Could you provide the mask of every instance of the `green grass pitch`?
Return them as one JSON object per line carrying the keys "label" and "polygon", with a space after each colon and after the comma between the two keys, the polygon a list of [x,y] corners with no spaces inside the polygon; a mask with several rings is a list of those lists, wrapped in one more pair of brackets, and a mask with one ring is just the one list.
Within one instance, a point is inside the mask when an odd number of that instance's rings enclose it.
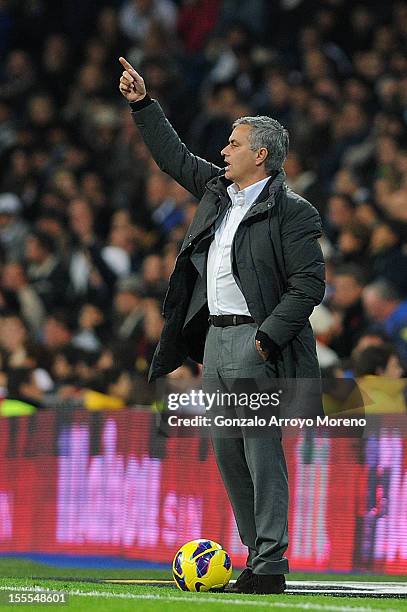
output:
{"label": "green grass pitch", "polygon": [[[0,558],[0,599],[5,589],[32,589],[37,587],[66,592],[69,597],[68,604],[46,605],[29,604],[23,605],[0,603],[0,612],[18,609],[22,612],[47,612],[47,610],[72,610],[72,612],[124,612],[128,611],[159,612],[227,612],[245,612],[253,610],[264,611],[268,610],[334,612],[368,612],[376,610],[384,610],[388,612],[407,610],[407,600],[384,598],[337,597],[320,595],[274,595],[270,596],[238,595],[215,593],[185,593],[173,588],[86,582],[82,582],[86,578],[92,579],[115,578],[119,579],[152,578],[170,579],[170,573],[162,570],[124,570],[78,569],[60,568],[16,558]],[[405,581],[405,577],[377,577],[306,574],[289,574],[289,580],[323,580],[380,581]]]}

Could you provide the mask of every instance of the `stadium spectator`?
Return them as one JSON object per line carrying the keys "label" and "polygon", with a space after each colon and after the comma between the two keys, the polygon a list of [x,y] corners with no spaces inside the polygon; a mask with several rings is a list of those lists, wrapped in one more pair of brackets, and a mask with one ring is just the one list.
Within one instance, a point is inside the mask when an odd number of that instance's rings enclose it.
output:
{"label": "stadium spectator", "polygon": [[145,289],[143,281],[138,276],[132,276],[118,282],[114,297],[114,331],[116,338],[122,341],[130,341],[135,344],[142,334],[142,328],[145,312],[143,300],[145,295]]}
{"label": "stadium spectator", "polygon": [[369,248],[370,234],[370,229],[363,224],[356,221],[353,221],[341,228],[338,237],[338,250],[339,250],[342,263],[350,263],[355,262],[365,270],[369,270],[370,266],[368,246]]}
{"label": "stadium spectator", "polygon": [[246,24],[247,29],[249,29],[257,35],[261,35],[265,28],[266,10],[265,4],[263,0],[254,0],[249,6],[245,0],[224,0],[221,5],[221,11],[219,19],[220,25],[233,23]]}
{"label": "stadium spectator", "polygon": [[358,353],[354,360],[355,375],[359,377],[369,375],[378,376],[382,376],[393,380],[401,378],[403,374],[403,369],[400,363],[399,358],[394,348],[390,345],[382,344],[384,345],[372,346],[368,347]]}
{"label": "stadium spectator", "polygon": [[219,14],[219,9],[221,4],[220,0],[191,0],[187,2],[182,2],[178,13],[177,26],[178,32],[186,50],[193,53],[201,51],[204,44],[214,28],[216,24]]}
{"label": "stadium spectator", "polygon": [[141,270],[141,276],[145,295],[156,299],[162,304],[167,289],[168,279],[164,276],[163,261],[159,255],[152,254],[146,256],[143,262]]}
{"label": "stadium spectator", "polygon": [[237,92],[234,83],[226,81],[212,84],[202,103],[201,111],[197,115],[192,122],[189,131],[189,143],[192,148],[196,149],[198,154],[204,158],[216,163],[222,163],[222,159],[219,152],[222,148],[223,144],[227,139],[230,126],[230,119],[229,115],[230,111],[237,103]]}
{"label": "stadium spectator", "polygon": [[277,70],[273,65],[265,73],[265,86],[262,92],[255,99],[253,103],[260,115],[268,115],[285,124],[290,122],[291,108],[291,103],[289,91],[289,84],[286,77],[282,72]]}
{"label": "stadium spectator", "polygon": [[146,375],[163,328],[163,320],[161,314],[160,304],[154,299],[149,297],[145,301],[144,305],[145,313],[142,328],[142,335],[137,346],[134,364],[137,372]]}
{"label": "stadium spectator", "polygon": [[64,214],[51,207],[44,206],[39,213],[35,224],[35,228],[51,237],[54,241],[55,248],[54,255],[59,257],[61,261],[65,264],[69,258],[68,255],[70,248],[70,237],[66,228],[66,218]]}
{"label": "stadium spectator", "polygon": [[4,253],[7,260],[12,261],[22,261],[24,254],[24,241],[29,231],[26,223],[21,217],[22,207],[21,202],[15,194],[11,193],[2,193],[0,196],[0,245]]}
{"label": "stadium spectator", "polygon": [[335,270],[333,278],[333,293],[330,300],[330,304],[333,315],[333,322],[329,332],[329,345],[337,354],[341,358],[350,356],[352,350],[360,335],[365,329],[368,323],[364,311],[362,301],[362,295],[365,282],[364,271],[355,264],[350,264],[346,266],[344,265]]}
{"label": "stadium spectator", "polygon": [[359,336],[359,338],[352,352],[352,359],[365,349],[371,346],[380,346],[387,343],[388,345],[388,339],[386,335],[382,333],[374,331],[368,330]]}
{"label": "stadium spectator", "polygon": [[365,398],[365,408],[366,414],[406,414],[407,410],[405,395],[406,383],[402,378],[403,374],[403,368],[400,363],[398,355],[394,348],[388,345],[371,346],[358,353],[354,360],[354,370],[358,386]]}
{"label": "stadium spectator", "polygon": [[371,321],[376,324],[379,331],[383,331],[389,338],[397,349],[404,363],[407,359],[407,340],[406,336],[407,326],[407,301],[403,301],[395,288],[386,281],[382,280],[378,280],[366,286],[363,292],[363,301],[366,312]]}
{"label": "stadium spectator", "polygon": [[37,382],[32,368],[22,367],[17,367],[9,370],[7,377],[7,398],[9,399],[18,400],[27,404],[33,408],[33,412],[34,410],[42,407],[42,401],[44,393]]}
{"label": "stadium spectator", "polygon": [[118,278],[126,277],[139,268],[141,257],[137,252],[136,237],[136,229],[127,210],[119,210],[112,214],[108,237],[106,240],[106,245],[102,249],[102,257],[114,272]]}
{"label": "stadium spectator", "polygon": [[56,391],[67,387],[74,388],[77,384],[77,379],[75,375],[75,366],[78,356],[78,350],[72,347],[68,346],[55,350],[50,368],[50,373],[53,379]]}
{"label": "stadium spectator", "polygon": [[325,213],[325,193],[318,184],[316,171],[310,169],[306,169],[306,165],[300,154],[296,151],[292,149],[289,153],[284,166],[287,178],[287,183],[289,187],[313,203],[322,215]]}
{"label": "stadium spectator", "polygon": [[372,262],[372,272],[374,277],[379,278],[383,278],[396,287],[402,297],[407,297],[407,256],[402,247],[402,238],[396,226],[395,222],[387,222],[383,221],[375,226],[372,231],[370,241],[370,250]]}
{"label": "stadium spectator", "polygon": [[22,110],[23,106],[26,102],[27,96],[33,88],[35,81],[35,70],[28,54],[21,49],[14,49],[8,55],[6,61],[2,80],[0,82],[0,99],[12,103],[15,109]]}
{"label": "stadium spectator", "polygon": [[111,301],[111,292],[118,277],[106,261],[101,248],[95,226],[95,214],[89,202],[83,198],[74,198],[70,203],[68,212],[70,225],[77,246],[71,253],[71,259],[69,265],[70,278],[75,298],[99,303],[103,306]]}
{"label": "stadium spectator", "polygon": [[72,320],[72,314],[60,309],[48,315],[44,323],[42,331],[42,343],[45,349],[52,353],[53,352],[63,349],[71,345],[74,324]]}
{"label": "stadium spectator", "polygon": [[123,401],[123,405],[130,406],[135,402],[135,394],[134,385],[131,376],[128,371],[124,371],[119,369],[112,369],[114,368],[104,371],[103,375],[103,379],[105,391],[108,395],[121,399]]}
{"label": "stadium spectator", "polygon": [[146,189],[147,205],[150,210],[151,218],[162,233],[167,234],[177,225],[182,223],[183,219],[183,215],[182,210],[178,208],[176,202],[169,192],[171,191],[171,179],[157,169],[151,173],[147,181]]}
{"label": "stadium spectator", "polygon": [[316,347],[319,364],[322,372],[329,370],[340,361],[336,352],[331,347],[327,346],[332,336],[339,328],[338,318],[323,304],[319,304],[314,310],[310,317],[310,321],[316,341]]}
{"label": "stadium spectator", "polygon": [[3,292],[4,308],[19,312],[31,329],[34,334],[38,334],[44,321],[45,313],[45,306],[34,287],[29,282],[25,269],[21,263],[16,262],[5,264],[2,270],[1,281],[1,287]]}
{"label": "stadium spectator", "polygon": [[22,319],[13,313],[6,313],[1,317],[0,338],[0,345],[2,364],[2,368],[8,368],[23,367],[27,365],[27,356],[28,330]]}
{"label": "stadium spectator", "polygon": [[10,149],[17,144],[17,135],[15,122],[13,119],[11,104],[0,100],[0,156],[2,156]]}
{"label": "stadium spectator", "polygon": [[25,249],[25,256],[27,267],[27,280],[40,299],[44,309],[47,313],[51,312],[65,302],[68,282],[68,274],[57,254],[55,243],[53,239],[49,234],[37,230],[30,233],[26,240]]}
{"label": "stadium spectator", "polygon": [[149,34],[152,24],[157,23],[164,27],[170,34],[174,32],[176,25],[176,8],[171,0],[127,0],[120,9],[119,16],[119,21],[121,29],[132,42],[140,44],[144,43]]}
{"label": "stadium spectator", "polygon": [[333,243],[337,242],[340,231],[352,222],[354,215],[355,205],[351,197],[344,193],[336,193],[331,196],[328,201],[328,213],[327,224],[325,228],[325,231],[328,237]]}
{"label": "stadium spectator", "polygon": [[76,347],[85,351],[96,352],[102,350],[102,342],[107,339],[105,329],[106,325],[105,314],[102,308],[97,305],[90,303],[85,303],[79,312],[77,328],[72,339],[72,346]]}

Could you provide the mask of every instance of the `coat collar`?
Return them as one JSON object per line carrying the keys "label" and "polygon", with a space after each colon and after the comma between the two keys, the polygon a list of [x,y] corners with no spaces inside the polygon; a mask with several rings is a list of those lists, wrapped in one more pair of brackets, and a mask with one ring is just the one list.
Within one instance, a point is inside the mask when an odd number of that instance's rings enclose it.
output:
{"label": "coat collar", "polygon": [[[282,168],[274,177],[270,177],[269,181],[265,186],[260,194],[245,216],[246,219],[263,212],[274,206],[276,192],[283,186],[286,174]],[[232,184],[230,180],[226,179],[223,172],[209,181],[206,185],[208,189],[219,196],[220,202],[224,201],[225,197],[228,198],[227,187]]]}

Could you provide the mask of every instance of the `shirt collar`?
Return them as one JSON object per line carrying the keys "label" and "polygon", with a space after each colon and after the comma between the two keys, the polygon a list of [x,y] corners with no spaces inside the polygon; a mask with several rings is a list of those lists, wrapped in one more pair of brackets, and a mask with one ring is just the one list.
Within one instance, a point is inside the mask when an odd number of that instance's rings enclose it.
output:
{"label": "shirt collar", "polygon": [[232,201],[233,205],[241,206],[245,204],[252,205],[260,194],[263,189],[270,178],[269,176],[247,187],[240,191],[235,183],[227,187],[227,191]]}

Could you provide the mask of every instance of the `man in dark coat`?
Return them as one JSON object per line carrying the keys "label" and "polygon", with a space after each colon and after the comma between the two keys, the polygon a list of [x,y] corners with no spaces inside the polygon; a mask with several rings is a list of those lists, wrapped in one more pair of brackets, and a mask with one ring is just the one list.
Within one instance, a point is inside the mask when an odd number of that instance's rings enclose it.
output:
{"label": "man in dark coat", "polygon": [[[124,70],[120,80],[120,91],[131,105],[135,122],[158,165],[201,201],[182,245],[163,305],[164,327],[150,370],[150,380],[170,373],[190,357],[204,365],[204,381],[215,380],[221,390],[230,390],[232,381],[247,379],[319,379],[319,371],[314,339],[308,319],[314,307],[322,300],[324,293],[324,263],[318,240],[321,234],[320,217],[312,205],[286,187],[282,168],[288,149],[288,134],[278,122],[268,117],[246,117],[235,121],[228,145],[221,151],[227,166],[222,169],[190,153],[166,119],[158,103],[148,97],[143,79],[124,58],[120,58]],[[284,555],[288,542],[287,526],[288,504],[287,471],[279,432],[266,436],[249,435],[243,427],[240,437],[216,435],[212,439],[216,459],[232,505],[241,538],[249,551],[247,566],[231,591],[248,593],[282,593],[285,588],[284,574],[288,572],[288,563]]]}

